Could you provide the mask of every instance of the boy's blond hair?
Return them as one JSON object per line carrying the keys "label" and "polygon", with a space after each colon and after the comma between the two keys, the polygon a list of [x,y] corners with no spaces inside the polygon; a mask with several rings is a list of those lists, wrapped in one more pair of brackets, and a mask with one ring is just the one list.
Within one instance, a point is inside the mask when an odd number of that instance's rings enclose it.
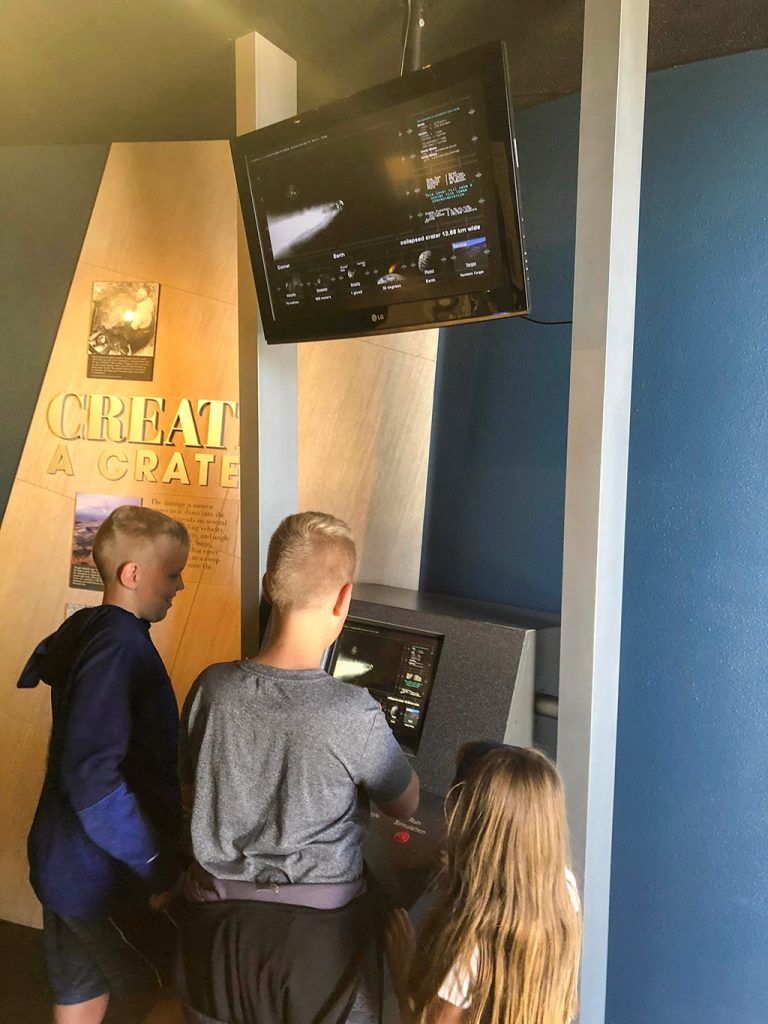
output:
{"label": "boy's blond hair", "polygon": [[105,585],[113,581],[121,564],[131,560],[128,553],[136,550],[143,541],[152,541],[165,535],[188,547],[190,542],[188,532],[184,524],[158,511],[141,506],[123,505],[113,510],[98,529],[93,546],[93,559]]}
{"label": "boy's blond hair", "polygon": [[318,607],[328,598],[339,592],[346,583],[352,582],[356,563],[356,550],[350,527],[345,522],[328,514],[317,512],[304,512],[286,517],[274,532],[268,550],[266,573],[269,595],[273,605],[280,611]]}

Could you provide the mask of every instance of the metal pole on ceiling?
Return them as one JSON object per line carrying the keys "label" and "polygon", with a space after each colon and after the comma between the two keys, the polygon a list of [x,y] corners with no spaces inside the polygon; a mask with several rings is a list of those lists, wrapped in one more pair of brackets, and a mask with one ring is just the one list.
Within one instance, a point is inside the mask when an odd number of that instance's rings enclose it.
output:
{"label": "metal pole on ceiling", "polygon": [[423,66],[422,57],[422,45],[424,30],[426,23],[426,0],[404,0],[403,48],[400,72],[401,76],[407,72],[418,70]]}

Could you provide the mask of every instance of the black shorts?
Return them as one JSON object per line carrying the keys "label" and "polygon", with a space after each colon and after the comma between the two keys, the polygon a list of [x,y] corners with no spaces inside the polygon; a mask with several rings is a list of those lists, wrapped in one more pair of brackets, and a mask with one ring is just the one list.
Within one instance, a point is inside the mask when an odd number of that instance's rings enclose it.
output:
{"label": "black shorts", "polygon": [[174,921],[167,912],[155,913],[143,908],[117,912],[112,916],[87,920],[62,916],[45,909],[43,916],[43,939],[48,978],[54,1002],[60,1005],[73,1005],[106,994],[121,998],[144,992],[158,991],[168,980],[177,931]]}
{"label": "black shorts", "polygon": [[187,1020],[208,1024],[237,1020],[241,1024],[283,1024],[287,1021],[338,1024],[378,1021],[381,1013],[380,931],[381,909],[371,893],[365,893],[337,910],[322,910],[287,904],[235,900],[205,903],[179,901],[178,914],[181,936],[174,986],[188,1012]]}

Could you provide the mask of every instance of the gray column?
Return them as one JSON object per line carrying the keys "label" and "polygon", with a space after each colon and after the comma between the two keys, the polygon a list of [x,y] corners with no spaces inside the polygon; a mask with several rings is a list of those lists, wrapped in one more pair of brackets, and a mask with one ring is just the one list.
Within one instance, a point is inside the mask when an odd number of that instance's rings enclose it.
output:
{"label": "gray column", "polygon": [[566,785],[576,868],[584,884],[584,935],[580,1019],[583,1024],[603,1024],[605,1013],[611,854],[627,476],[641,164],[647,48],[648,0],[586,0],[580,135],[572,350],[566,486],[558,760]]}
{"label": "gray column", "polygon": [[[238,298],[241,452],[241,577],[242,588],[241,643],[243,656],[255,655],[258,645],[260,581],[264,571],[268,541],[276,525],[286,515],[296,511],[298,503],[296,345],[266,346],[259,316],[253,279],[242,217],[238,217]],[[296,114],[296,62],[259,34],[253,33],[236,40],[236,123],[238,136]]]}

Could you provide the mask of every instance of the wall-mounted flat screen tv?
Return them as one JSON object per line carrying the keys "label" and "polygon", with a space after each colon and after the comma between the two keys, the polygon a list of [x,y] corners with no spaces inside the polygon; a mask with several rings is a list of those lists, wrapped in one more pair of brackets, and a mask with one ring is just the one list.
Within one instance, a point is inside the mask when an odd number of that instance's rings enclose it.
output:
{"label": "wall-mounted flat screen tv", "polygon": [[526,313],[528,309],[528,272],[517,185],[517,158],[504,43],[477,49],[235,139],[231,147],[266,341],[278,343],[371,335]]}

